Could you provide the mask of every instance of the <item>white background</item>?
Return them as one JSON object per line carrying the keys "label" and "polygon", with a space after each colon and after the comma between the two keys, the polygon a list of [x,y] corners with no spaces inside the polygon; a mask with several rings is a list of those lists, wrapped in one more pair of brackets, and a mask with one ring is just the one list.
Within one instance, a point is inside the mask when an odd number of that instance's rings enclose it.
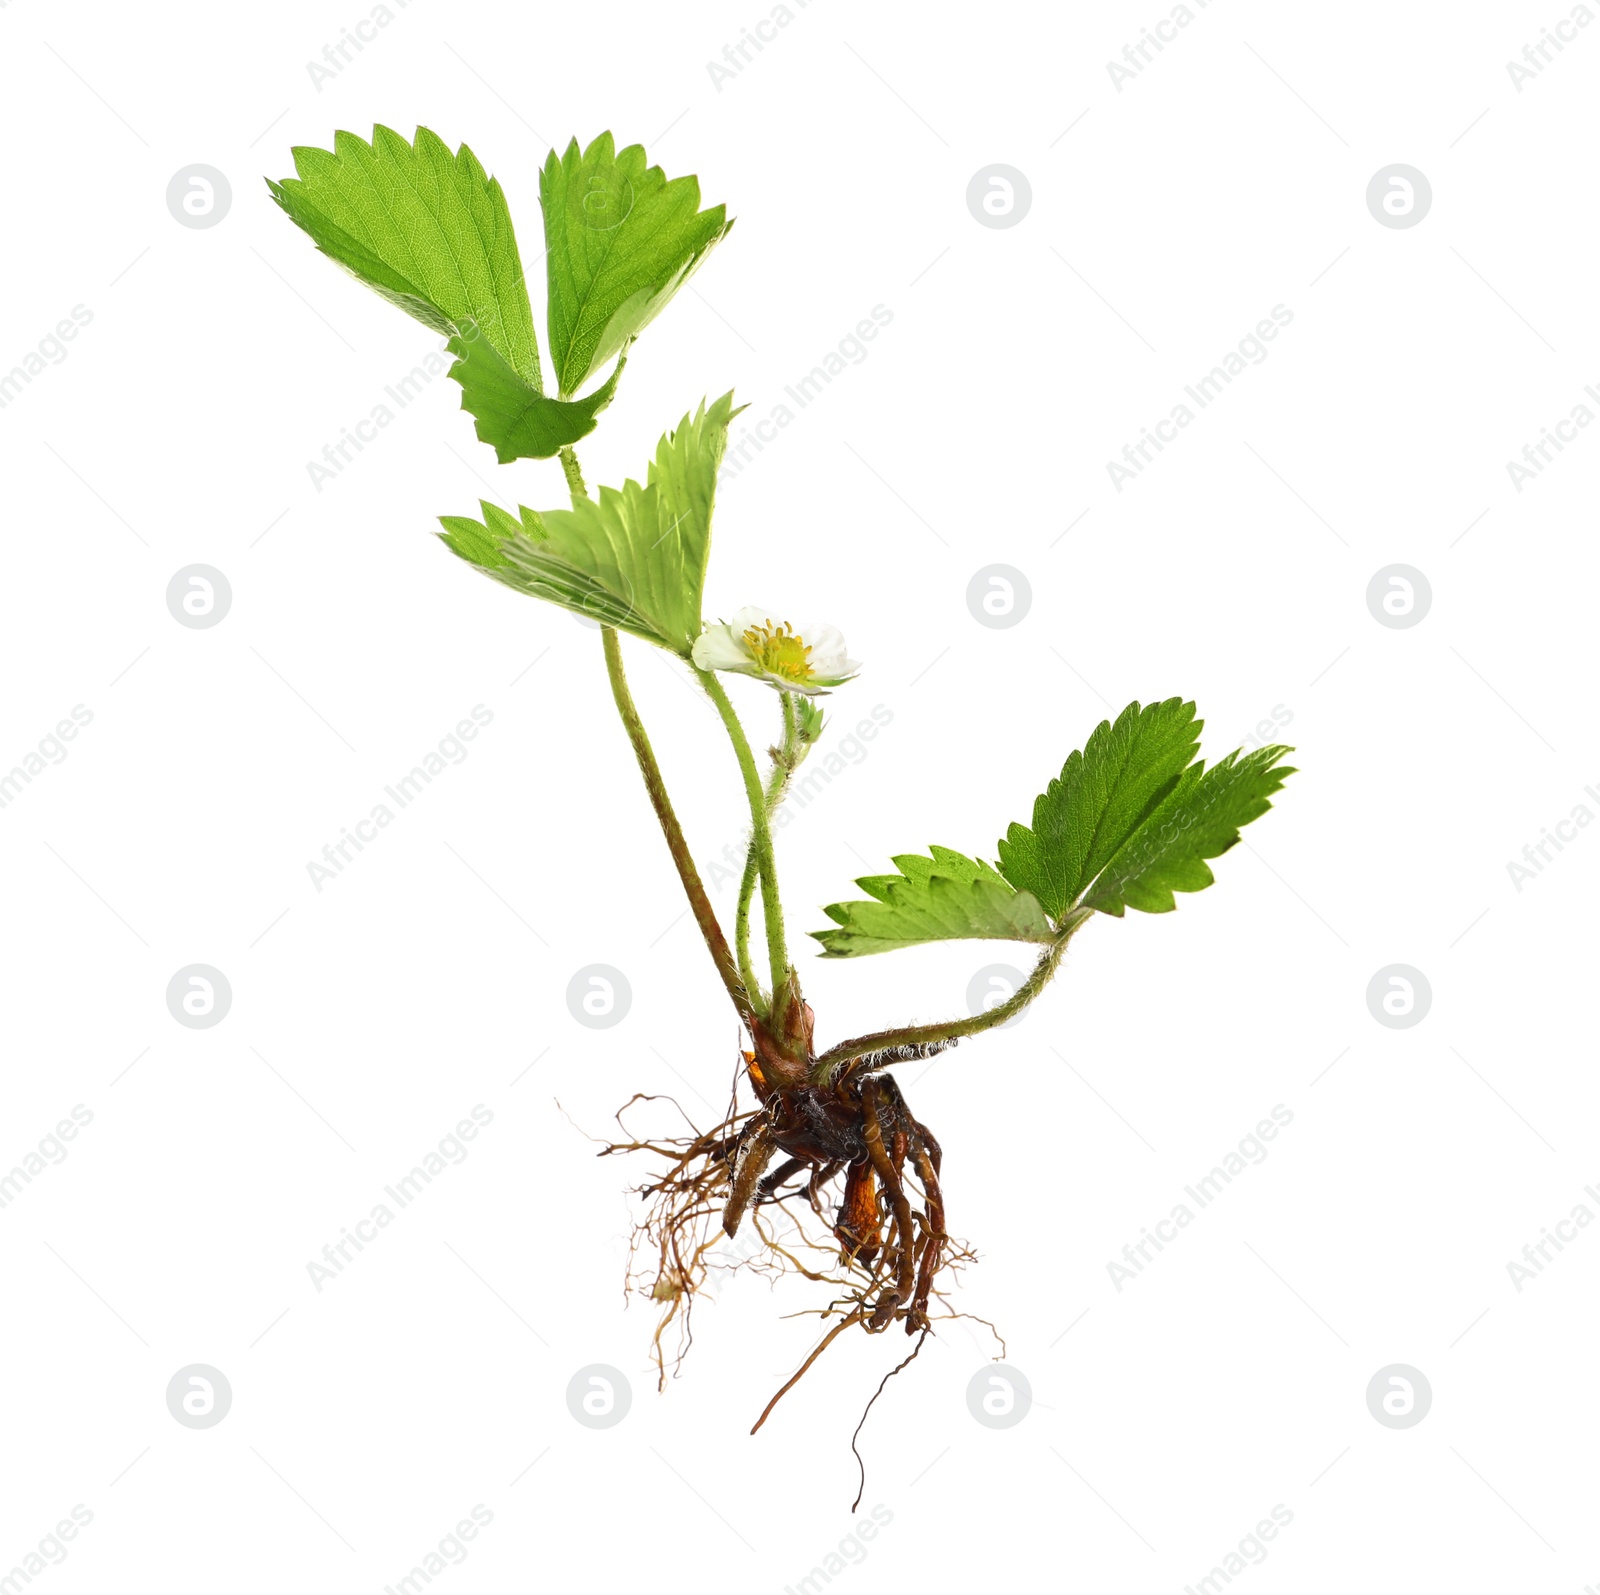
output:
{"label": "white background", "polygon": [[[841,1342],[752,1440],[748,1425],[813,1342],[815,1295],[737,1282],[703,1307],[684,1376],[658,1397],[647,1362],[651,1309],[619,1290],[632,1170],[586,1141],[634,1090],[721,1104],[737,1040],[613,717],[593,630],[477,577],[430,540],[435,514],[564,499],[555,461],[497,468],[442,378],[320,491],[306,469],[438,343],[332,267],[268,200],[296,145],[381,122],[467,141],[506,187],[529,265],[538,259],[537,171],[550,144],[611,128],[739,216],[734,234],[642,340],[583,460],[591,484],[641,472],[661,430],[731,385],[760,418],[877,304],[893,322],[720,496],[707,612],[764,602],[838,623],[866,671],[833,701],[836,736],[878,703],[891,724],[781,835],[795,939],[860,875],[931,841],[986,854],[1098,720],[1133,698],[1194,697],[1218,755],[1281,708],[1302,774],[1176,914],[1091,924],[1026,1020],[901,1077],[944,1145],[951,1227],[980,1250],[960,1305],[998,1325],[1035,1406],[1010,1430],[975,1423],[965,1397],[993,1342],[956,1322],[886,1391],[865,1431],[866,1498],[893,1518],[831,1584],[1177,1592],[1203,1578],[1278,1503],[1294,1515],[1246,1587],[1574,1591],[1597,1581],[1593,1229],[1517,1291],[1505,1266],[1600,1183],[1590,979],[1599,835],[1584,830],[1518,891],[1506,867],[1600,783],[1592,697],[1595,428],[1518,492],[1505,467],[1597,384],[1592,148],[1600,27],[1588,27],[1519,91],[1505,65],[1570,11],[1561,3],[1294,8],[1216,0],[1119,90],[1106,68],[1165,5],[856,11],[817,0],[720,87],[707,65],[769,13],[763,5],[551,7],[416,0],[320,87],[306,67],[367,13],[358,5],[105,7],[6,4],[4,371],[81,304],[93,320],[0,414],[7,526],[0,767],[20,762],[79,703],[94,719],[0,814],[8,989],[0,1170],[19,1162],[79,1103],[94,1121],[0,1213],[5,1334],[0,1575],[81,1502],[94,1520],[27,1589],[382,1590],[480,1504],[494,1515],[445,1589],[794,1587],[852,1531],[850,1429],[903,1339]],[[802,968],[823,1040],[962,1010],[973,971],[1027,951],[970,944]],[[742,834],[738,780],[717,723],[668,659],[628,644],[635,689],[703,864]],[[320,1293],[306,1267],[479,1102],[494,1116],[468,1153]],[[306,867],[478,703],[494,715],[469,752],[320,893]],[[1279,304],[1294,320],[1225,394],[1121,492],[1105,467]],[[1294,1121],[1225,1195],[1120,1292],[1106,1268],[1279,1103]],[[567,980],[591,962],[624,970],[634,1001],[620,1026],[588,1031],[567,1012]],[[166,1411],[167,1380],[196,1361],[226,1373],[234,1404],[220,1426],[190,1431]],[[224,970],[234,999],[221,1025],[191,1031],[167,1013],[167,981],[191,962]],[[567,1415],[566,1381],[589,1363],[627,1373],[632,1412],[602,1432]],[[167,581],[197,561],[227,574],[233,607],[212,630],[173,621]],[[1406,1431],[1373,1421],[1365,1387],[1391,1362],[1425,1372],[1433,1408]],[[1425,972],[1433,1008],[1413,1029],[1375,1023],[1366,983],[1391,962]],[[1432,211],[1402,231],[1368,213],[1368,179],[1396,161],[1427,174]],[[194,162],[227,174],[232,210],[206,231],[173,221],[166,184]],[[974,622],[966,583],[991,562],[1025,573],[1033,607],[1009,630]],[[1374,621],[1366,584],[1393,562],[1425,572],[1433,608],[1410,630]],[[1032,209],[1015,228],[978,226],[964,194],[992,162],[1027,175]],[[766,689],[735,682],[740,708],[772,717]]]}

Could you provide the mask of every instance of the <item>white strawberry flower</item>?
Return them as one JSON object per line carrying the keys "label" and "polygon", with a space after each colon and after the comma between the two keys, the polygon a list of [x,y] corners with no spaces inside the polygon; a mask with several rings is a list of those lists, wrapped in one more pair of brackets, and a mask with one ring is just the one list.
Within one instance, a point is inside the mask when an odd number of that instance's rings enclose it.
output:
{"label": "white strawberry flower", "polygon": [[732,621],[710,625],[692,647],[693,663],[701,670],[740,673],[765,681],[776,689],[814,697],[853,678],[862,667],[847,656],[842,634],[833,626],[804,624],[797,627],[773,619],[771,611],[758,607],[746,607],[737,612]]}

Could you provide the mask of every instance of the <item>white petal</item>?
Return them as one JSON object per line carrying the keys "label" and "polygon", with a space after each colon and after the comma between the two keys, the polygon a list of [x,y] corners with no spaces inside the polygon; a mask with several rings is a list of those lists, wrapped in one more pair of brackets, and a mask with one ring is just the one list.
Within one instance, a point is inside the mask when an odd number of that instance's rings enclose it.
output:
{"label": "white petal", "polygon": [[700,669],[706,671],[731,671],[750,674],[758,674],[749,651],[742,640],[741,630],[725,624],[710,626],[694,643],[692,651],[693,663]]}
{"label": "white petal", "polygon": [[840,685],[858,675],[862,667],[860,663],[841,654],[834,659],[820,663],[814,661],[812,675],[815,680],[826,686]]}
{"label": "white petal", "polygon": [[797,628],[812,650],[814,656],[824,656],[836,653],[842,656],[845,649],[844,639],[838,628],[827,624],[808,622],[805,626]]}
{"label": "white petal", "polygon": [[861,666],[848,657],[842,635],[834,627],[820,627],[813,633],[806,633],[806,639],[811,648],[810,659],[813,674],[821,678],[839,679],[856,673]]}
{"label": "white petal", "polygon": [[769,609],[756,606],[746,606],[737,611],[730,623],[731,629],[738,635],[754,627],[773,627],[780,623],[776,613]]}

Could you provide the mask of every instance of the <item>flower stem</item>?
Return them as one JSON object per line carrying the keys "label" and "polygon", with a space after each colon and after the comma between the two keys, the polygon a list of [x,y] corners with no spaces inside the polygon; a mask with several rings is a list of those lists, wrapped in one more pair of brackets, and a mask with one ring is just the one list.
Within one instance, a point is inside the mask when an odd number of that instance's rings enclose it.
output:
{"label": "flower stem", "polygon": [[[765,795],[765,812],[770,816],[781,803],[798,760],[798,724],[791,693],[781,693],[784,730],[781,746],[775,752],[774,769],[769,777]],[[740,886],[736,922],[736,945],[740,967],[747,988],[759,1003],[760,985],[754,974],[749,955],[749,931],[750,911],[758,874],[758,858],[752,835]]]}
{"label": "flower stem", "polygon": [[774,1006],[778,1004],[789,974],[782,908],[779,896],[765,794],[746,735],[726,693],[713,674],[696,668],[694,673],[716,707],[732,743],[744,781],[752,822],[751,849],[755,855],[761,886]]}
{"label": "flower stem", "polygon": [[880,1031],[840,1043],[817,1058],[811,1073],[814,1083],[831,1084],[845,1065],[870,1054],[904,1046],[924,1045],[967,1037],[1001,1025],[1029,1005],[1054,975],[1071,938],[1095,911],[1084,908],[1070,910],[1054,940],[1046,946],[1031,974],[1008,1000],[967,1018]]}
{"label": "flower stem", "polygon": [[617,708],[636,756],[650,798],[695,918],[718,972],[741,1019],[750,1027],[754,1018],[751,1001],[717,919],[666,790],[662,775],[625,678],[618,633],[613,627],[601,627],[607,670]]}

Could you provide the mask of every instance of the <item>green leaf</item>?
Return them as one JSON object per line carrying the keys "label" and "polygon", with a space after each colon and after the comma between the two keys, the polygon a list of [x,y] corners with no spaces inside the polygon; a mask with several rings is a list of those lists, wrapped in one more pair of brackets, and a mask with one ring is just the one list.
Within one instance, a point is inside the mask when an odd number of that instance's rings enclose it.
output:
{"label": "green leaf", "polygon": [[460,517],[441,517],[446,545],[497,580],[605,624],[619,627],[687,658],[702,629],[701,600],[710,540],[716,479],[734,409],[731,392],[683,419],[677,430],[661,439],[644,487],[629,478],[621,490],[601,487],[598,501],[574,496],[571,508],[539,513],[520,507],[518,517],[485,502],[483,523]]}
{"label": "green leaf", "polygon": [[1231,753],[1207,770],[1201,763],[1192,766],[1111,858],[1084,899],[1085,906],[1120,917],[1127,906],[1149,913],[1172,911],[1175,892],[1195,892],[1213,884],[1214,877],[1205,860],[1219,856],[1239,841],[1240,828],[1268,811],[1271,797],[1294,770],[1278,762],[1293,749],[1276,744],[1244,754]]}
{"label": "green leaf", "polygon": [[436,134],[419,127],[413,145],[389,128],[377,126],[371,144],[348,132],[337,132],[333,152],[302,146],[293,151],[298,177],[267,185],[278,203],[324,252],[385,298],[445,337],[456,360],[447,374],[463,388],[462,407],[474,416],[478,438],[494,447],[502,464],[518,458],[547,458],[589,434],[614,393],[622,361],[600,389],[579,402],[544,395],[532,311],[514,231],[503,193],[464,144],[454,156]]}
{"label": "green leaf", "polygon": [[461,558],[489,573],[495,573],[508,567],[509,561],[501,545],[521,534],[542,542],[544,534],[535,512],[521,507],[521,522],[487,501],[479,501],[486,520],[480,523],[467,517],[449,516],[439,517],[444,529],[440,539]]}
{"label": "green leaf", "polygon": [[900,874],[859,878],[857,884],[874,900],[832,904],[824,910],[839,928],[811,933],[830,957],[861,956],[934,941],[957,939],[999,939],[1049,943],[1056,934],[1038,900],[1030,893],[1013,889],[991,866],[940,846],[931,848],[931,857],[904,855],[893,858]]}
{"label": "green leaf", "polygon": [[731,227],[722,205],[701,212],[698,180],[692,176],[667,180],[659,167],[648,167],[643,147],[635,144],[615,153],[611,132],[605,132],[581,152],[575,138],[560,158],[552,149],[541,175],[541,197],[547,245],[548,333],[561,394],[573,396],[596,366],[620,351],[653,319]]}
{"label": "green leaf", "polygon": [[664,646],[664,639],[632,608],[625,596],[613,591],[585,570],[566,561],[550,547],[543,519],[537,512],[521,506],[518,518],[486,501],[480,501],[485,520],[481,523],[465,517],[441,517],[442,541],[456,553],[511,589],[546,599],[598,623],[618,627]]}
{"label": "green leaf", "polygon": [[610,404],[626,360],[620,359],[605,384],[579,401],[554,400],[539,393],[522,380],[485,338],[457,337],[447,347],[459,358],[448,374],[463,388],[462,408],[475,416],[477,438],[495,448],[500,464],[520,458],[551,458],[563,447],[576,443],[594,430],[598,414]]}
{"label": "green leaf", "polygon": [[1167,795],[1196,754],[1202,722],[1195,719],[1195,704],[1174,698],[1144,707],[1134,701],[1112,722],[1102,720],[1082,750],[1071,753],[1061,773],[1035,801],[1032,830],[1014,823],[999,846],[1001,872],[1014,887],[1032,892],[1056,919],[1069,908],[1149,813]]}
{"label": "green leaf", "polygon": [[464,144],[454,156],[434,132],[419,127],[414,144],[382,125],[375,127],[371,144],[346,131],[336,132],[334,151],[298,146],[293,152],[298,177],[267,185],[277,202],[323,251],[380,294],[446,338],[463,336],[474,326],[518,376],[537,393],[542,389],[536,338],[518,247],[503,192]]}

